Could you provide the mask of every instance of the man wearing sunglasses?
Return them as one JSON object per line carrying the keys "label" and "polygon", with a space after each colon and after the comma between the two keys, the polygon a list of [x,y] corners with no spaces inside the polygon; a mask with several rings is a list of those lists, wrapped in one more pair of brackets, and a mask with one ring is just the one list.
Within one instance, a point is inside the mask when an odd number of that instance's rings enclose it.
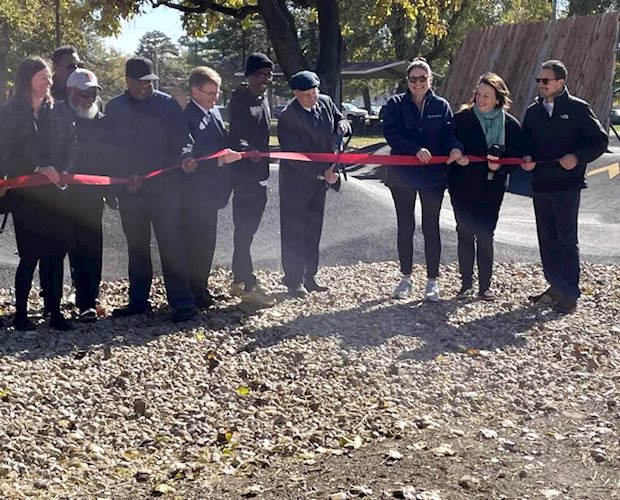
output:
{"label": "man wearing sunglasses", "polygon": [[57,101],[61,101],[67,99],[66,87],[66,83],[70,74],[76,69],[84,67],[75,47],[66,45],[57,48],[52,55],[52,61],[53,81],[51,91],[53,98]]}
{"label": "man wearing sunglasses", "polygon": [[[104,171],[102,161],[104,140],[103,115],[99,110],[97,103],[98,94],[101,89],[94,73],[86,69],[78,68],[69,75],[66,84],[66,99],[55,104],[50,121],[49,146],[52,163],[58,171],[97,175],[110,173]],[[86,323],[97,322],[96,302],[102,271],[102,234],[103,192],[99,187],[91,186],[70,185],[66,190],[64,198],[66,214],[72,230],[72,244],[69,253],[72,277],[76,292],[76,304],[79,312],[78,321]]]}
{"label": "man wearing sunglasses", "polygon": [[567,68],[560,60],[550,60],[543,63],[535,80],[539,95],[534,103],[528,107],[523,124],[528,155],[524,157],[523,169],[532,171],[533,198],[540,252],[545,278],[550,286],[543,293],[530,297],[533,302],[552,301],[556,312],[563,314],[573,313],[580,295],[579,283],[578,214],[581,190],[587,186],[585,179],[586,165],[603,154],[608,146],[608,137],[588,103],[571,95],[566,86]]}

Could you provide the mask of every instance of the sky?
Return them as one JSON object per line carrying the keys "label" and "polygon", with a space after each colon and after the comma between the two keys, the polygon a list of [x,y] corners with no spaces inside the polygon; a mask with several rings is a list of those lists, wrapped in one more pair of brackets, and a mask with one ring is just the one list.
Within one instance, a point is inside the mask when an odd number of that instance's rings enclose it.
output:
{"label": "sky", "polygon": [[177,44],[179,37],[184,34],[181,23],[179,11],[165,7],[154,8],[149,8],[144,15],[136,16],[130,21],[124,21],[122,24],[122,31],[119,37],[112,37],[106,38],[106,45],[116,49],[125,54],[133,54],[137,48],[140,39],[146,32],[156,30],[161,31],[167,35]]}

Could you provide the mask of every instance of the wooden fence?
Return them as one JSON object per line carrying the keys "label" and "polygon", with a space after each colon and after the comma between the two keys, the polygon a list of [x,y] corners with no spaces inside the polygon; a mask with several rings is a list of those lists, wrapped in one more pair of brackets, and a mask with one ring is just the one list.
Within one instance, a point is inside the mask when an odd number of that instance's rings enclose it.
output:
{"label": "wooden fence", "polygon": [[496,72],[505,80],[512,94],[513,105],[510,111],[521,121],[526,109],[536,96],[536,85],[534,81],[541,63],[549,59],[558,59],[564,62],[568,69],[567,87],[572,94],[588,101],[605,127],[609,126],[609,113],[612,101],[612,87],[618,41],[618,30],[619,12],[613,12],[592,16],[571,18],[547,22],[489,27],[469,30],[457,54],[451,64],[445,80],[438,93],[450,101],[454,111],[471,98],[473,89],[480,75],[488,71]]}

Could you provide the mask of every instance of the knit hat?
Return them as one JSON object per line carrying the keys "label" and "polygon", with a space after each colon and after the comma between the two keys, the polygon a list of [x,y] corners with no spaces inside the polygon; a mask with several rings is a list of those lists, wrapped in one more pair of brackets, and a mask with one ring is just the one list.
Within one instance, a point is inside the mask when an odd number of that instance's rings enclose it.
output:
{"label": "knit hat", "polygon": [[254,53],[249,55],[246,62],[245,73],[246,77],[254,73],[263,68],[267,67],[273,70],[274,68],[274,64],[265,54],[261,53]]}
{"label": "knit hat", "polygon": [[299,90],[303,91],[308,90],[312,88],[320,86],[320,80],[317,74],[311,71],[303,70],[293,75],[290,81],[290,86],[291,90]]}

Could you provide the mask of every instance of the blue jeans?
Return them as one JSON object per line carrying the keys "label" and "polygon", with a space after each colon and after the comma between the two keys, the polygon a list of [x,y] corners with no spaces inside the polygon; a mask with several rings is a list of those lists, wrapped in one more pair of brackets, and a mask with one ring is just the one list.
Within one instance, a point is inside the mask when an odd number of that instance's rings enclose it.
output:
{"label": "blue jeans", "polygon": [[541,257],[545,278],[549,284],[567,298],[575,300],[580,296],[579,281],[580,271],[578,237],[578,214],[581,190],[535,192],[533,196],[538,238]]}
{"label": "blue jeans", "polygon": [[189,288],[188,270],[181,229],[181,200],[178,192],[166,192],[154,194],[126,195],[118,199],[123,230],[127,239],[129,262],[129,303],[137,308],[147,307],[153,274],[151,258],[151,223],[153,226],[158,245],[168,302],[175,309],[194,306],[195,299]]}

